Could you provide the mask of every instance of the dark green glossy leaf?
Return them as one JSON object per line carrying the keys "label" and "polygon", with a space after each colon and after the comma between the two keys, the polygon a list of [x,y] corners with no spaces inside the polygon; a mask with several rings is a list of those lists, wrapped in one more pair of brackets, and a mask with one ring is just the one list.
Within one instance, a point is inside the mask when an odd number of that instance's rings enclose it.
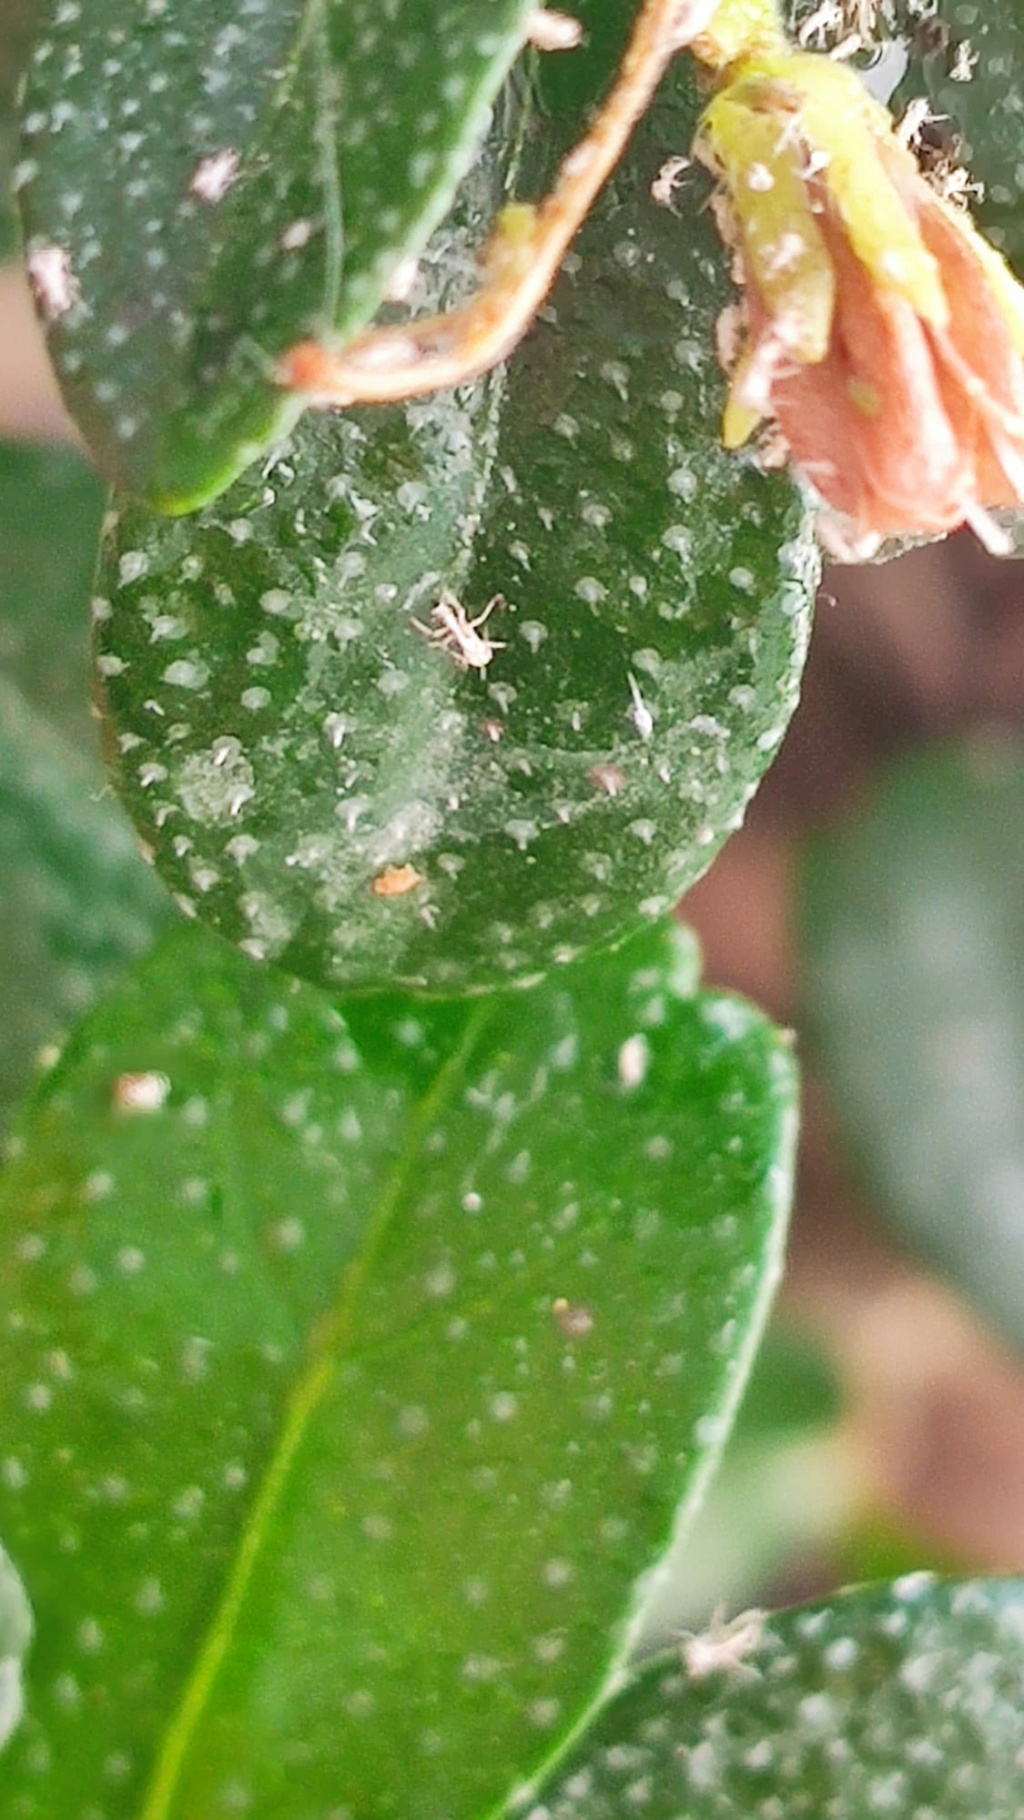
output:
{"label": "dark green glossy leaf", "polygon": [[91,0],[44,0],[25,107],[26,159],[20,170],[29,249],[61,248],[79,299],[52,322],[51,346],[67,402],[106,471],[168,510],[184,510],[220,488],[294,418],[294,408],[269,377],[273,358],[307,334],[350,336],[378,307],[399,264],[419,251],[447,208],[479,145],[495,95],[521,42],[530,0],[284,0]]}
{"label": "dark green glossy leaf", "polygon": [[907,71],[893,104],[899,109],[915,96],[926,97],[936,118],[929,131],[934,150],[966,165],[979,190],[972,200],[979,220],[1020,270],[1024,272],[1024,170],[1021,159],[1022,127],[1024,123],[1024,11],[1017,0],[986,0],[985,6],[965,7],[953,0],[943,0],[923,21],[912,6],[905,7],[909,59]]}
{"label": "dark green glossy leaf", "polygon": [[527,1820],[620,1820],[625,1812],[657,1820],[838,1820],[980,1820],[1017,1820],[1024,1809],[1024,1712],[1019,1694],[1024,1667],[1024,1581],[939,1582],[918,1573],[888,1586],[863,1588],[811,1607],[782,1614],[761,1625],[752,1613],[739,1636],[708,1635],[708,1649],[722,1648],[722,1666],[693,1674],[694,1642],[655,1662],[605,1710],[525,1816]]}
{"label": "dark green glossy leaf", "polygon": [[452,1820],[486,1811],[540,1765],[590,1704],[630,1637],[645,1574],[691,1509],[723,1443],[776,1278],[790,1179],[794,1076],[786,1041],[740,1000],[693,992],[693,944],[671,927],[532,992],[412,1008],[402,997],[353,1000],[342,1009],[193,929],[183,932],[82,1028],[21,1126],[21,1152],[0,1181],[4,1300],[18,1318],[0,1320],[0,1532],[26,1582],[38,1622],[28,1679],[28,1715],[6,1764],[5,1820],[181,1820],[243,1812],[257,1820],[338,1814]]}
{"label": "dark green glossy leaf", "polygon": [[168,916],[171,907],[138,856],[130,825],[104,785],[95,721],[89,717],[88,600],[102,510],[102,487],[80,456],[67,452],[0,445],[0,998],[0,1118],[3,1122],[34,1068],[37,1056],[79,1016]]}
{"label": "dark green glossy leaf", "polygon": [[1019,1215],[1024,1166],[1024,755],[1011,745],[918,755],[893,771],[859,819],[814,843],[805,868],[803,916],[808,1003],[818,1044],[841,1120],[888,1216],[914,1247],[934,1259],[1020,1343],[1024,1343],[1024,1232]]}
{"label": "dark green glossy leaf", "polygon": [[[727,295],[721,252],[705,220],[682,222],[648,195],[653,173],[690,138],[696,109],[687,71],[678,69],[598,208],[538,330],[503,380],[403,409],[306,421],[279,459],[186,524],[124,511],[107,556],[100,664],[111,725],[122,747],[116,781],[166,880],[219,932],[315,981],[465,991],[525,978],[664,913],[732,831],[780,740],[796,698],[817,564],[793,487],[718,447],[722,385],[713,351],[714,316]],[[469,668],[423,632],[445,586],[474,614],[498,591],[508,600],[483,629],[497,643],[488,665]],[[403,897],[376,895],[391,867],[417,882]],[[602,41],[586,66],[593,95],[612,59]],[[570,138],[585,104],[580,94],[560,111],[558,132]]]}

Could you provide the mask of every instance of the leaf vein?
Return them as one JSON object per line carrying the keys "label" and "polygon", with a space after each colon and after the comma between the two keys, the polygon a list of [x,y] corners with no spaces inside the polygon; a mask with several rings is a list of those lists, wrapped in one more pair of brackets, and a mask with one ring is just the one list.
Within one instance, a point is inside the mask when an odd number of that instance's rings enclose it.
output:
{"label": "leaf vein", "polygon": [[158,1755],[139,1820],[168,1820],[189,1751],[239,1623],[257,1562],[309,1426],[333,1379],[347,1337],[353,1334],[358,1293],[381,1243],[419,1153],[423,1135],[456,1082],[492,1013],[485,1004],[469,1019],[461,1041],[441,1070],[415,1117],[401,1155],[370,1219],[361,1253],[344,1271],[336,1314],[319,1328],[317,1353],[308,1364],[292,1395],[282,1432],[255,1499],[221,1601],[199,1651],[197,1662]]}

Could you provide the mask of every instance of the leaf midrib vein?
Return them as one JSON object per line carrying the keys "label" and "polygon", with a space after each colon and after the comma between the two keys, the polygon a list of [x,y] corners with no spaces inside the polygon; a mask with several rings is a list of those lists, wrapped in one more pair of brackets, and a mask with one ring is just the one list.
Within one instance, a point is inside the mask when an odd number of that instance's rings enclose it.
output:
{"label": "leaf midrib vein", "polygon": [[491,1014],[485,1003],[469,1018],[461,1042],[439,1072],[411,1124],[409,1136],[367,1226],[363,1247],[343,1273],[337,1310],[321,1327],[318,1349],[302,1373],[290,1399],[278,1444],[263,1476],[220,1601],[165,1737],[139,1815],[139,1820],[168,1820],[190,1749],[240,1621],[259,1556],[312,1419],[328,1389],[346,1345],[353,1335],[359,1292],[386,1233],[420,1151],[423,1136],[459,1078]]}

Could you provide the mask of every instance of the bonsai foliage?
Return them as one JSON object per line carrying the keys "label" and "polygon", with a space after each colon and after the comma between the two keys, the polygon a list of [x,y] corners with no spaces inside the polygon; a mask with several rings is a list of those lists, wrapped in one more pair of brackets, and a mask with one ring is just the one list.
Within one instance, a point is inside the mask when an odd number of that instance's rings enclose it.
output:
{"label": "bonsai foliage", "polygon": [[[793,48],[767,5],[584,0],[576,26],[515,0],[247,5],[233,0],[43,0],[22,91],[17,187],[29,264],[63,391],[110,495],[80,457],[3,452],[0,501],[21,578],[0,657],[1,840],[12,888],[4,993],[17,1010],[0,1056],[11,1134],[0,1186],[0,1809],[13,1820],[481,1819],[518,1808],[587,1820],[627,1805],[711,1815],[860,1813],[866,1800],[922,1815],[954,1753],[960,1810],[1017,1816],[1024,1793],[1014,1706],[1021,1590],[907,1582],[766,1622],[748,1613],[634,1669],[665,1551],[680,1548],[728,1437],[777,1284],[792,1182],[797,1086],[792,1037],[736,997],[700,986],[698,953],[671,911],[741,818],[794,710],[818,571],[812,504],[764,446],[722,447],[722,412],[788,415],[786,386],[837,384],[835,275],[862,251],[868,204],[783,156],[763,166],[802,222],[845,208],[851,240],[774,289],[751,174],[734,114],[761,152],[783,115],[810,154],[823,95],[859,96],[854,77]],[[976,518],[1018,490],[988,393],[965,384],[953,414],[961,476],[942,522]],[[732,191],[748,293],[746,360],[727,389],[720,322],[734,292],[708,209],[712,179],[681,164],[696,136]],[[872,461],[890,420],[858,395],[869,504],[821,495],[865,532],[936,528],[882,516]],[[1009,336],[1014,281],[964,226],[974,283]],[[93,573],[93,681],[113,798],[101,790],[83,716],[85,611]],[[953,307],[939,283],[930,309],[903,297],[934,357]],[[76,1011],[84,1015],[18,1107],[31,1057]],[[904,242],[935,238],[916,187],[900,219]],[[817,341],[793,339],[793,312],[813,293]]]}

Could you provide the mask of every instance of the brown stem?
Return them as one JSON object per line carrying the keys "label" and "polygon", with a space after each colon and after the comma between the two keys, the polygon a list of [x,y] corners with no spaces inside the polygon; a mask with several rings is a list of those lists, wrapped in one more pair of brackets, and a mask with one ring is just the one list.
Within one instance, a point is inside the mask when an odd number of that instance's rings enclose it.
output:
{"label": "brown stem", "polygon": [[539,205],[511,204],[500,213],[483,257],[481,288],[462,306],[415,322],[369,329],[336,353],[311,340],[290,348],[279,363],[278,382],[305,397],[310,405],[339,406],[396,401],[471,381],[505,358],[524,335],[553,283],[564,253],[622,152],[672,56],[705,28],[719,0],[643,0],[619,73],[589,130],[562,162],[551,190]]}

